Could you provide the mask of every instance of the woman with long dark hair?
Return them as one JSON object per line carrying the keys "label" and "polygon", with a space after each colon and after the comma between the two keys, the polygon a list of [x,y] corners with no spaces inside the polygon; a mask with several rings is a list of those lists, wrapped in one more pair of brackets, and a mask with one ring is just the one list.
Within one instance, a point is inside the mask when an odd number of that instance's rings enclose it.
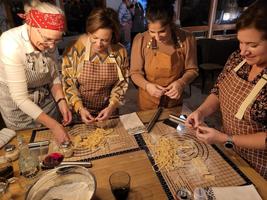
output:
{"label": "woman with long dark hair", "polygon": [[174,22],[174,13],[173,0],[168,0],[164,1],[158,0],[148,1],[146,14],[148,25],[148,31],[139,34],[134,38],[131,56],[131,66],[130,71],[132,80],[139,88],[139,105],[141,110],[153,109],[159,106],[161,96],[165,99],[164,103],[165,107],[173,107],[182,104],[182,94],[185,86],[192,82],[198,75],[197,61],[196,56],[196,41],[192,34],[178,28]]}

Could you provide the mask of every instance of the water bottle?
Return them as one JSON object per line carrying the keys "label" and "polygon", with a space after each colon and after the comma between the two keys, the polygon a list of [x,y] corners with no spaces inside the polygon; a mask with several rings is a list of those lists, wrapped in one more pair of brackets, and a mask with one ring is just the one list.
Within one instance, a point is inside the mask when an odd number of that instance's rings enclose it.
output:
{"label": "water bottle", "polygon": [[19,164],[20,174],[27,178],[31,178],[36,176],[39,170],[39,162],[37,156],[31,154],[30,150],[27,143],[26,143],[22,137],[23,136],[18,136],[17,139],[18,139],[19,149]]}

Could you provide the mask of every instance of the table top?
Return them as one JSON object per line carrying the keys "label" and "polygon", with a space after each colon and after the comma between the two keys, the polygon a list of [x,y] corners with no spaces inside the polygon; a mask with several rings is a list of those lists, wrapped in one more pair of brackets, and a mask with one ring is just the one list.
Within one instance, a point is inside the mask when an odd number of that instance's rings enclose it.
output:
{"label": "table top", "polygon": [[[123,170],[128,172],[131,177],[131,190],[129,195],[129,199],[168,199],[155,172],[154,172],[146,153],[142,150],[139,150],[114,156],[97,159],[92,161],[93,167],[89,169],[96,177],[97,185],[96,193],[94,199],[114,199],[114,198],[110,189],[108,178],[115,171],[119,171]],[[231,161],[248,177],[255,186],[262,198],[262,199],[267,200],[267,181],[263,178],[241,158],[236,153],[231,150],[226,150],[222,147],[218,146]],[[30,180],[20,176],[19,175],[18,161],[14,161],[13,165],[15,176],[19,178],[14,184],[10,184],[8,192],[2,199],[8,199],[12,196],[13,199],[24,199],[26,190],[34,181],[34,179]],[[191,112],[186,108],[176,107],[178,108],[165,109],[161,115],[159,120],[168,118],[169,114],[174,113],[178,114],[181,113],[186,113]],[[141,120],[145,123],[149,122],[156,110],[152,110],[137,113]],[[18,134],[22,134],[26,139],[30,139],[32,130],[18,131]],[[10,143],[16,144],[17,142],[15,138]],[[0,155],[4,155],[3,149],[0,150]]]}

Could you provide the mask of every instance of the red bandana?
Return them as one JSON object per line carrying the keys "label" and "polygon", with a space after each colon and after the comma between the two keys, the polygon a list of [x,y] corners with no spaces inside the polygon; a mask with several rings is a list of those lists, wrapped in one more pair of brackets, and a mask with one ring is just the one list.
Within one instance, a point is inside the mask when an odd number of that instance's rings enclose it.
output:
{"label": "red bandana", "polygon": [[31,9],[27,14],[22,17],[25,18],[26,24],[27,24],[33,27],[47,29],[59,31],[63,32],[64,30],[65,19],[63,14],[58,14],[44,13],[39,11],[35,9]]}

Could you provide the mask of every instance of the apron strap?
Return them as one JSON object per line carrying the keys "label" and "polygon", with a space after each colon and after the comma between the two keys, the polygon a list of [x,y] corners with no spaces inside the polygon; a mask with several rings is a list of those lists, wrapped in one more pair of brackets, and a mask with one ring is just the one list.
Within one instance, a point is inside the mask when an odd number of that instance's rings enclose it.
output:
{"label": "apron strap", "polygon": [[267,82],[267,74],[264,74],[252,90],[247,97],[243,102],[239,108],[237,114],[236,112],[235,117],[239,119],[240,120],[242,119],[247,108],[254,100],[260,91],[265,85]]}
{"label": "apron strap", "polygon": [[89,37],[87,39],[86,49],[84,59],[85,61],[89,61],[90,56],[91,52],[91,43]]}
{"label": "apron strap", "polygon": [[[121,57],[119,56],[118,55],[115,59],[115,55],[112,51],[111,47],[109,45],[108,50],[109,57],[113,64],[114,63],[115,63],[117,68],[118,76],[120,81],[124,81],[125,80],[123,76],[122,71],[120,67],[122,63]],[[89,61],[90,57],[91,49],[91,43],[89,38],[88,36],[87,42],[85,54],[84,60]],[[83,65],[83,62],[79,63],[82,65]]]}
{"label": "apron strap", "polygon": [[111,61],[116,64],[117,71],[118,73],[119,81],[123,81],[125,80],[123,75],[122,72],[121,67],[120,67],[122,63],[122,60],[120,56],[117,56],[115,59],[115,56],[112,52],[109,56]]}
{"label": "apron strap", "polygon": [[235,73],[236,72],[245,64],[246,60],[245,59],[237,65],[234,69]]}

